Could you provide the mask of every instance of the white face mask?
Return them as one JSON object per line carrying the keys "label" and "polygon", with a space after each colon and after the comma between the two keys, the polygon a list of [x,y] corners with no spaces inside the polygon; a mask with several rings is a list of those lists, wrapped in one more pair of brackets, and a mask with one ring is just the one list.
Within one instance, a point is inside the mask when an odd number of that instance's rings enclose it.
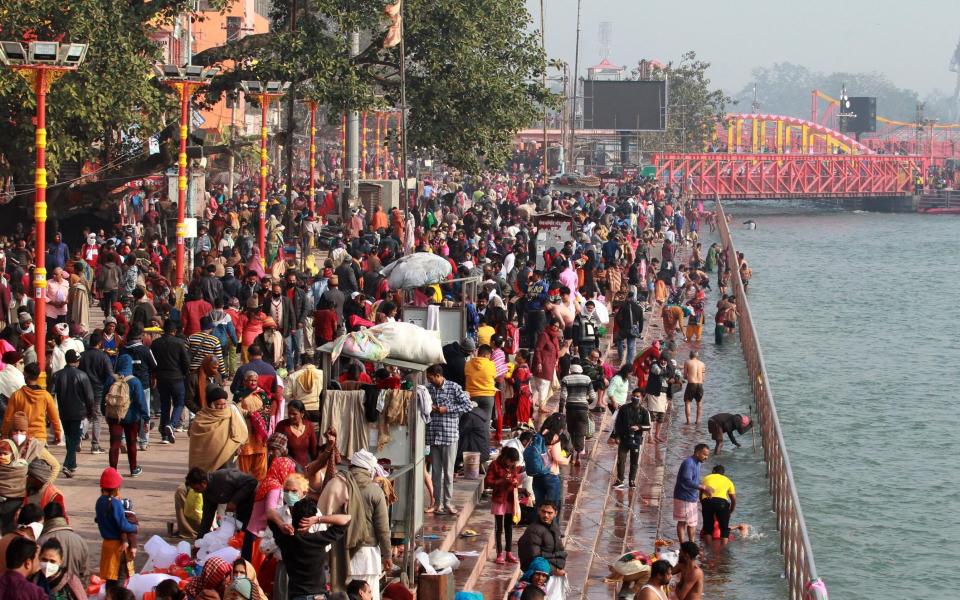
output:
{"label": "white face mask", "polygon": [[40,522],[30,523],[27,527],[30,528],[34,535],[34,540],[39,539],[43,529],[43,524]]}
{"label": "white face mask", "polygon": [[19,446],[19,445],[23,444],[26,439],[26,435],[24,434],[14,434],[12,437],[13,441]]}
{"label": "white face mask", "polygon": [[45,561],[40,561],[40,569],[48,579],[54,577],[58,573],[60,569],[60,565],[53,563]]}

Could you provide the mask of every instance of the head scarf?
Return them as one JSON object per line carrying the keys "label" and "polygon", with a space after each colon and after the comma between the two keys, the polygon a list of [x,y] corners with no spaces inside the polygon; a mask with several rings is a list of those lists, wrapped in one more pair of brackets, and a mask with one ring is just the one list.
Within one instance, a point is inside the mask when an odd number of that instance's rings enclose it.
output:
{"label": "head scarf", "polygon": [[288,454],[288,439],[286,435],[275,431],[268,439],[267,444],[268,450],[278,451],[280,457],[286,457]]}
{"label": "head scarf", "polygon": [[255,497],[255,501],[263,501],[270,492],[278,489],[282,489],[284,483],[288,476],[296,471],[297,465],[293,460],[287,457],[279,457],[274,459],[269,468],[266,475],[256,488]]}
{"label": "head scarf", "polygon": [[27,471],[28,475],[43,483],[48,483],[51,479],[53,471],[51,465],[42,459],[37,458],[30,461]]}
{"label": "head scarf", "polygon": [[521,578],[522,581],[530,582],[534,574],[538,572],[542,572],[550,575],[552,571],[549,563],[545,558],[538,556],[532,560],[527,570],[523,574]]}
{"label": "head scarf", "polygon": [[54,326],[55,331],[57,332],[59,336],[64,337],[69,337],[70,332],[68,323],[59,323]]}
{"label": "head scarf", "polygon": [[192,598],[198,598],[204,590],[214,590],[222,596],[224,591],[226,581],[231,573],[232,569],[229,563],[218,557],[211,556],[204,563],[201,573],[188,583],[184,590],[187,595]]}
{"label": "head scarf", "polygon": [[361,468],[367,471],[371,478],[375,476],[377,465],[377,457],[364,448],[355,452],[351,457],[351,466]]}

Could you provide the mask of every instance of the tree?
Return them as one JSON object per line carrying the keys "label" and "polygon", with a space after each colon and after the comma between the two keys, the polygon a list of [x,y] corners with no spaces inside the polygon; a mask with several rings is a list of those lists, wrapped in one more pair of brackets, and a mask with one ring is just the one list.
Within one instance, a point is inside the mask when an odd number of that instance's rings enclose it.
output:
{"label": "tree", "polygon": [[[433,0],[405,0],[406,93],[408,108],[408,145],[432,150],[454,166],[476,172],[487,163],[497,165],[506,161],[515,132],[539,117],[543,103],[556,100],[539,82],[546,62],[536,34],[527,31],[531,19],[522,0],[466,0],[455,2],[437,2]],[[294,82],[294,90],[309,82],[309,97],[327,105],[331,117],[347,111],[400,106],[400,47],[382,48],[386,27],[382,14],[387,0],[287,0],[274,2],[274,30],[198,54],[195,60],[206,65],[228,60],[236,62],[236,70],[219,78],[209,90],[207,99],[214,101],[243,78],[280,79]],[[360,54],[349,58],[348,31],[364,31]]]}
{"label": "tree", "polygon": [[[666,79],[668,83],[667,119],[666,130],[661,133],[641,134],[642,147],[655,151],[686,152],[702,152],[713,138],[716,124],[725,114],[727,105],[733,102],[720,90],[711,88],[711,81],[707,75],[711,63],[698,59],[695,52],[689,51],[683,55],[679,63],[670,62],[662,69],[654,71],[652,78],[658,80]],[[634,71],[632,77],[639,78],[638,72]]]}
{"label": "tree", "polygon": [[[148,157],[143,149],[145,138],[159,131],[167,139],[176,132],[164,115],[167,110],[175,107],[172,97],[149,76],[152,66],[160,57],[159,48],[149,35],[190,5],[187,0],[18,0],[5,3],[0,13],[0,29],[3,39],[29,40],[34,39],[89,43],[86,60],[76,72],[69,73],[51,87],[47,102],[48,178],[51,183],[48,199],[52,212],[68,190],[67,185],[53,186],[59,168],[67,161],[79,163],[92,159],[105,166],[100,182],[91,186],[98,194],[116,185],[115,178],[153,173],[168,165],[172,158],[167,148],[159,155]],[[34,162],[33,154],[35,98],[26,82],[9,69],[0,69],[0,119],[8,125],[0,139],[0,174],[13,176],[20,189],[32,189]],[[29,202],[31,195],[28,191],[16,199],[21,203]],[[220,5],[224,0],[216,0],[213,5]]]}
{"label": "tree", "polygon": [[[805,67],[791,63],[776,63],[768,67],[759,67],[753,70],[753,82],[744,87],[735,97],[747,106],[752,102],[754,82],[757,87],[758,100],[763,113],[810,118],[810,91],[817,89],[837,99],[844,86],[849,96],[873,96],[877,98],[877,115],[903,121],[914,121],[919,96],[915,91],[898,87],[881,73],[827,73],[811,71]],[[947,118],[949,114],[929,116]]]}

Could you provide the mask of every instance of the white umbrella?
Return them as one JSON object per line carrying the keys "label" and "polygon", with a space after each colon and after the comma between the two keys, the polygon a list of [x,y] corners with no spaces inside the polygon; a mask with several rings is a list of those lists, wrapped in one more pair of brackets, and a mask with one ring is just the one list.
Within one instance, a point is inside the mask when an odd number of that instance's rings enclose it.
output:
{"label": "white umbrella", "polygon": [[452,273],[452,268],[449,262],[444,258],[434,254],[423,252],[406,255],[385,267],[381,272],[388,279],[388,283],[391,289],[404,289],[421,287],[442,281]]}

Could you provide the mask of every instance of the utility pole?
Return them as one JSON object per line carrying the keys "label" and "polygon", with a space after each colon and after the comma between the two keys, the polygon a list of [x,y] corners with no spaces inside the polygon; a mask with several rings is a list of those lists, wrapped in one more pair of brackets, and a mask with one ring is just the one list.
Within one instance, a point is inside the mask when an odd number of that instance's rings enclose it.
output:
{"label": "utility pole", "polygon": [[[348,200],[350,204],[355,204],[358,199],[359,175],[359,112],[355,110],[350,110],[347,117],[347,131],[346,140],[347,154],[346,159],[348,186]],[[359,55],[360,51],[360,31],[351,31],[349,35],[350,46],[349,55],[351,59]],[[341,210],[341,216],[345,217],[348,211],[342,205]]]}
{"label": "utility pole", "polygon": [[575,47],[575,55],[573,73],[572,102],[570,125],[570,171],[574,170],[576,166],[576,123],[577,101],[578,84],[579,62],[580,36],[581,30],[581,6],[582,0],[578,0],[577,5],[577,13]]}
{"label": "utility pole", "polygon": [[[548,136],[547,121],[548,111],[547,104],[544,102],[543,113],[543,137],[542,160],[542,172],[544,180],[544,185],[546,185],[548,170]],[[546,47],[545,46],[545,0],[540,0],[540,5],[541,45],[545,61],[542,79],[542,86],[546,90],[547,82]]]}
{"label": "utility pole", "polygon": [[[295,106],[296,98],[295,83],[293,83],[287,96],[287,103],[288,113],[287,117],[286,170],[285,184],[286,182],[287,210],[288,214],[292,207],[293,189],[293,164],[295,121]],[[297,0],[291,0],[290,27],[290,33],[296,33],[296,24],[298,4]]]}

